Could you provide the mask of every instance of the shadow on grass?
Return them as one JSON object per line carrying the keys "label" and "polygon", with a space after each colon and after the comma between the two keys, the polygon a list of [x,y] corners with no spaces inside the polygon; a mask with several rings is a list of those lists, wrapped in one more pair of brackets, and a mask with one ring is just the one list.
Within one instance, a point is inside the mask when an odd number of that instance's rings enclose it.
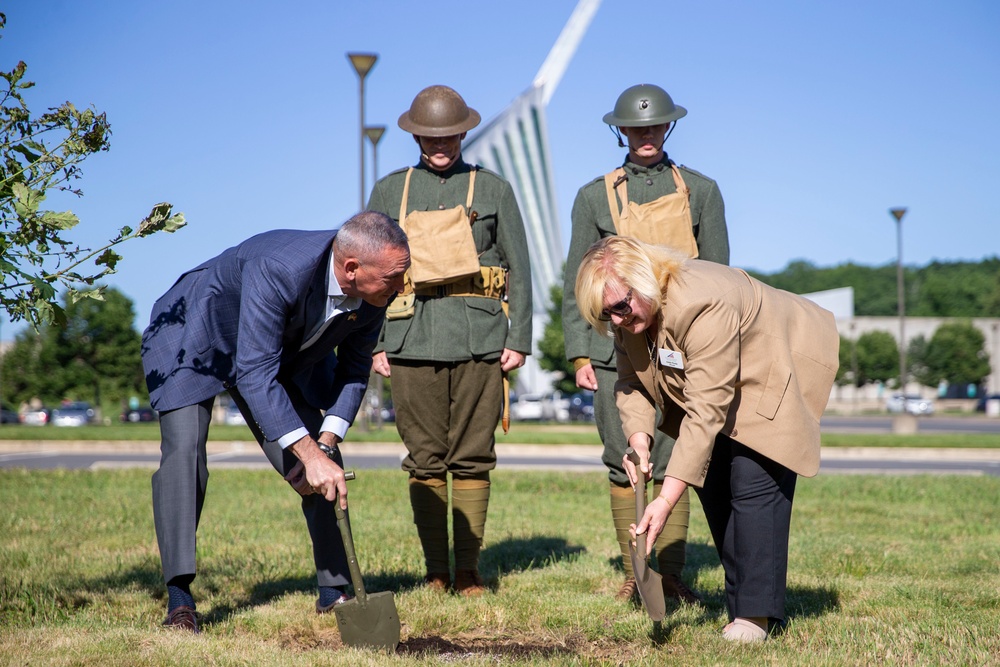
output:
{"label": "shadow on grass", "polygon": [[490,545],[482,551],[480,559],[480,572],[487,578],[499,577],[511,573],[548,567],[558,562],[572,559],[586,551],[585,547],[571,545],[562,537],[537,536],[526,539],[507,539]]}

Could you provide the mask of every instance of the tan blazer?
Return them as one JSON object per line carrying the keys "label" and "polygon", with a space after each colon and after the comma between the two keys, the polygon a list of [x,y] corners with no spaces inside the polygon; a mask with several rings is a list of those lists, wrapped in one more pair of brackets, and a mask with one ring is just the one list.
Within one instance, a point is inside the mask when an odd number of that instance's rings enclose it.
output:
{"label": "tan blazer", "polygon": [[[688,259],[668,284],[660,314],[655,351],[651,353],[645,332],[635,335],[615,328],[619,380],[614,388],[626,438],[640,431],[651,435],[655,420],[654,401],[659,404],[663,415],[659,428],[677,439],[666,473],[697,487],[703,486],[715,439],[720,432],[803,476],[814,476],[819,470],[820,437],[819,420],[827,403],[838,366],[839,337],[832,314],[805,298],[767,286],[747,275],[744,271],[705,261]],[[682,369],[663,364],[660,356],[678,352]]]}

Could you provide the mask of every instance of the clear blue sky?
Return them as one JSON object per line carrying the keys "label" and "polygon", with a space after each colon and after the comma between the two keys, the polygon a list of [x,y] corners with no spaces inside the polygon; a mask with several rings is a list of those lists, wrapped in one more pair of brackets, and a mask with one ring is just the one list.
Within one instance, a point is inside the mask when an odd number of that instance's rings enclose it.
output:
{"label": "clear blue sky", "polygon": [[[549,106],[548,119],[564,246],[568,244],[570,208],[578,187],[618,165],[623,155],[601,118],[625,87],[642,81],[661,85],[689,112],[666,144],[672,158],[717,179],[725,198],[734,265],[774,272],[797,258],[827,267],[849,261],[873,266],[896,262],[896,227],[887,209],[905,205],[903,258],[909,266],[937,260],[977,260],[1000,253],[1000,127],[1000,4],[991,0],[944,2],[899,0],[824,2],[735,0],[628,3],[604,0]],[[0,66],[7,70],[23,59],[37,85],[28,99],[36,112],[66,100],[106,112],[113,128],[112,150],[84,163],[83,199],[50,204],[77,212],[84,221],[72,238],[95,245],[126,224],[135,224],[157,201],[171,201],[190,221],[184,230],[123,245],[124,262],[110,282],[135,300],[138,328],[145,326],[152,303],[180,273],[250,235],[272,228],[327,228],[338,224],[358,209],[358,81],[344,53],[367,50],[381,55],[367,82],[367,123],[388,125],[377,156],[380,175],[416,161],[415,144],[395,123],[420,88],[437,83],[452,85],[488,120],[529,85],[572,10],[576,0],[434,1],[345,1],[173,0],[166,2],[47,0],[6,0],[1,9],[9,19],[0,44]]]}

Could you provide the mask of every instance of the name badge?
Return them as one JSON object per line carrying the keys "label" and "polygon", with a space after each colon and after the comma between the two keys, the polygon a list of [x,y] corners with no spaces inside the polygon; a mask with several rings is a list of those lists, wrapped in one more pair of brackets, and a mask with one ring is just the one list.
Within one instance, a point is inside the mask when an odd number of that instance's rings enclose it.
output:
{"label": "name badge", "polygon": [[662,366],[682,370],[684,369],[684,365],[682,356],[680,352],[660,348],[658,352],[659,361]]}

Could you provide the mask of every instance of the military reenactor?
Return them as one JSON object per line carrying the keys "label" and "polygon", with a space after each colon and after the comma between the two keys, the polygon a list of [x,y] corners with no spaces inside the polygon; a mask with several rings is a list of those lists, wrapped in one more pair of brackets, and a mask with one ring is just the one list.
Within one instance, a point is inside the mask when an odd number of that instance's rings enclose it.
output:
{"label": "military reenactor", "polygon": [[[582,257],[592,243],[611,235],[631,236],[646,242],[671,246],[689,256],[728,265],[729,243],[722,196],[715,181],[670,159],[662,147],[679,119],[686,115],[686,109],[675,104],[666,91],[656,85],[642,84],[627,88],[618,98],[613,110],[602,117],[629,152],[621,166],[580,188],[572,210],[572,237],[564,277],[563,323],[567,359],[574,364],[577,387],[594,391],[595,420],[604,448],[602,459],[609,469],[611,511],[616,534],[624,562],[625,579],[618,592],[619,599],[631,600],[637,591],[628,550],[630,524],[635,523],[635,498],[622,463],[627,446],[613,392],[617,376],[613,339],[591,328],[579,313],[574,285]],[[665,596],[694,604],[701,600],[681,579],[685,558],[689,513],[688,491],[684,492],[655,545]],[[658,431],[651,457],[655,496],[659,494],[674,440]]]}
{"label": "military reenactor", "polygon": [[[486,591],[478,567],[490,496],[490,472],[496,465],[494,434],[506,399],[505,373],[522,366],[531,349],[531,280],[526,232],[511,186],[500,175],[463,161],[460,147],[467,132],[478,125],[482,117],[448,86],[435,85],[420,91],[397,125],[412,135],[419,149],[419,162],[389,174],[374,185],[368,208],[394,217],[409,236],[412,261],[405,290],[392,305],[372,364],[375,371],[390,379],[398,429],[408,453],[401,466],[409,475],[410,501],[425,560],[427,585],[473,597]],[[448,475],[451,479],[455,577],[449,576]]]}

